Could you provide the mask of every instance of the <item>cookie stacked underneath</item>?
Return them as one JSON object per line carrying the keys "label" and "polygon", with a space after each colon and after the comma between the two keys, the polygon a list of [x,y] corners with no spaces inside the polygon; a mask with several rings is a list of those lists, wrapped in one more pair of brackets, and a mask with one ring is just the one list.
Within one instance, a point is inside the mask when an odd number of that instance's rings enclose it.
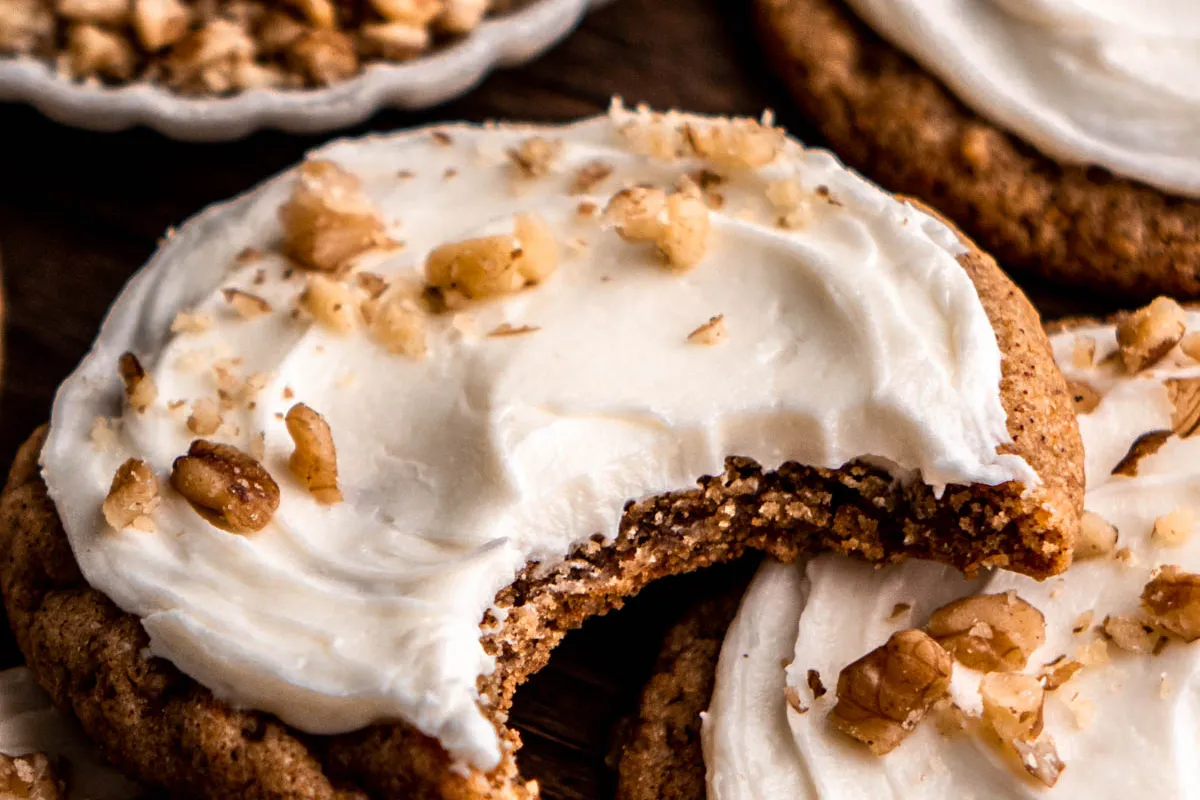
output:
{"label": "cookie stacked underneath", "polygon": [[1057,360],[1072,382],[1085,447],[1088,489],[1080,543],[1070,572],[1040,583],[1003,570],[966,578],[940,565],[915,561],[879,569],[852,559],[821,555],[803,564],[766,563],[746,591],[709,599],[672,633],[661,657],[659,672],[645,692],[637,731],[623,758],[621,796],[624,800],[841,797],[1184,797],[1194,788],[1192,704],[1200,631],[1200,540],[1194,537],[1200,485],[1195,468],[1200,387],[1200,316],[1162,298],[1116,325],[1077,321],[1060,328],[1052,340]]}
{"label": "cookie stacked underneath", "polygon": [[118,298],[91,353],[59,391],[49,428],[30,439],[13,468],[2,505],[3,592],[20,646],[39,681],[119,766],[147,784],[202,797],[526,798],[539,791],[516,770],[517,735],[503,725],[513,693],[570,627],[615,607],[649,581],[761,549],[787,562],[813,550],[838,550],[885,563],[916,554],[971,571],[1002,566],[1043,578],[1067,568],[1082,506],[1082,458],[1070,397],[1033,308],[990,259],[937,218],[858,179],[825,153],[807,151],[768,124],[616,108],[607,116],[564,128],[450,127],[334,144],[243,198],[205,213],[179,230]]}

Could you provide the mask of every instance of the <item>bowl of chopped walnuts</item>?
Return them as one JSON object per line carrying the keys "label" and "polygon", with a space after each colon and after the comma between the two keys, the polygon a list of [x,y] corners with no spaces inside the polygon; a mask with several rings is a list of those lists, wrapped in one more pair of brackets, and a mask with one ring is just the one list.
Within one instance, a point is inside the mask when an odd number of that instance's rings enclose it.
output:
{"label": "bowl of chopped walnuts", "polygon": [[539,55],[573,28],[588,9],[609,0],[0,0],[0,100],[25,101],[59,122],[93,130],[114,131],[142,124],[181,140],[216,141],[236,139],[263,127],[298,133],[317,133],[357,124],[382,107],[421,108],[448,100],[468,90],[496,66],[512,66]]}

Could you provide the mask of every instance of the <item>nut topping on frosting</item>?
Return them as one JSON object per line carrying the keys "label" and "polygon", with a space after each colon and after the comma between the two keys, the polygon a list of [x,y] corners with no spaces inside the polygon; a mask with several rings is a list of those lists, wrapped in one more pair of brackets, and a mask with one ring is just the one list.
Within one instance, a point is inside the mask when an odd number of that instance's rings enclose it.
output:
{"label": "nut topping on frosting", "polygon": [[1180,342],[1180,349],[1185,355],[1194,360],[1200,361],[1200,332],[1188,332]]}
{"label": "nut topping on frosting", "polygon": [[425,318],[415,299],[398,292],[389,296],[368,300],[362,304],[363,317],[367,320],[372,337],[389,352],[415,359],[423,358],[427,351],[425,332]]}
{"label": "nut topping on frosting", "polygon": [[299,299],[300,307],[307,311],[319,323],[330,330],[340,333],[348,333],[355,328],[357,320],[357,304],[355,294],[352,288],[341,282],[320,273],[308,275],[306,287]]}
{"label": "nut topping on frosting", "polygon": [[35,753],[14,758],[0,753],[0,798],[27,798],[27,800],[65,800],[67,793],[66,783],[58,774],[51,760],[44,753]]}
{"label": "nut topping on frosting", "polygon": [[1102,623],[1103,633],[1120,649],[1131,653],[1150,654],[1156,651],[1163,636],[1155,627],[1142,620],[1127,615],[1108,615]]}
{"label": "nut topping on frosting", "polygon": [[170,483],[210,524],[229,532],[241,534],[255,532],[265,527],[278,507],[280,498],[279,487],[267,471],[255,459],[232,446],[199,439],[192,442],[187,454],[176,459],[173,465]]}
{"label": "nut topping on frosting", "polygon": [[1036,677],[1020,673],[992,672],[983,677],[979,689],[983,705],[983,719],[1002,740],[1022,739],[1027,741],[1038,738],[1043,728],[1044,688]]}
{"label": "nut topping on frosting", "polygon": [[1082,336],[1076,338],[1073,343],[1071,353],[1072,363],[1076,368],[1083,369],[1092,367],[1094,363],[1097,344],[1095,338],[1088,336]]}
{"label": "nut topping on frosting", "polygon": [[289,468],[294,476],[305,485],[317,501],[328,506],[339,503],[344,499],[338,485],[338,474],[335,444],[327,421],[318,413],[303,403],[298,403],[289,410],[285,419],[288,431],[296,446],[289,460]]}
{"label": "nut topping on frosting", "polygon": [[724,319],[724,315],[718,314],[688,334],[687,341],[698,344],[707,345],[714,345],[724,340],[727,334]]}
{"label": "nut topping on frosting", "polygon": [[438,289],[445,295],[459,294],[468,299],[480,299],[510,294],[523,288],[543,281],[557,269],[557,243],[547,225],[537,215],[523,214],[514,218],[514,235],[489,236],[442,245],[431,252],[426,259],[426,278],[430,285]]}
{"label": "nut topping on frosting", "polygon": [[1022,740],[1014,740],[1010,743],[1026,771],[1032,776],[1048,787],[1054,787],[1066,766],[1058,755],[1053,739],[1047,735],[1032,742],[1026,742]]}
{"label": "nut topping on frosting", "polygon": [[1187,506],[1181,506],[1155,519],[1152,531],[1152,539],[1155,544],[1167,547],[1178,547],[1186,543],[1191,537],[1196,525],[1196,515],[1193,509]]}
{"label": "nut topping on frosting", "polygon": [[1154,365],[1165,356],[1183,337],[1186,331],[1185,313],[1177,302],[1167,297],[1159,297],[1146,306],[1124,317],[1117,326],[1117,338],[1120,354],[1127,371],[1132,374]]}
{"label": "nut topping on frosting", "polygon": [[1075,560],[1082,560],[1108,555],[1115,547],[1118,536],[1118,529],[1095,513],[1085,511],[1081,518],[1079,534],[1074,553]]}
{"label": "nut topping on frosting", "polygon": [[1024,667],[1030,654],[1045,641],[1045,624],[1042,612],[1011,592],[1000,594],[972,595],[950,603],[933,612],[927,627],[928,632],[964,666],[983,671],[1015,671]]}
{"label": "nut topping on frosting", "polygon": [[1132,477],[1137,475],[1138,467],[1141,460],[1157,452],[1166,442],[1173,433],[1169,430],[1156,430],[1142,434],[1133,442],[1125,456],[1113,468],[1110,474]]}
{"label": "nut topping on frosting", "polygon": [[864,743],[877,755],[883,755],[894,749],[917,725],[935,702],[947,695],[953,666],[952,658],[938,643],[922,631],[909,629],[892,634],[887,643],[842,669],[837,686],[837,703],[829,717],[831,724],[837,729]]}
{"label": "nut topping on frosting", "polygon": [[1038,677],[1046,691],[1055,691],[1072,679],[1085,666],[1079,661],[1063,655],[1044,665]]}
{"label": "nut topping on frosting", "polygon": [[316,160],[302,164],[290,201],[279,210],[284,232],[284,252],[306,267],[328,271],[336,270],[364,252],[388,243],[383,224],[377,211],[362,192],[359,180],[332,162]]}
{"label": "nut topping on frosting", "polygon": [[152,377],[145,371],[137,357],[126,351],[120,358],[118,364],[119,372],[125,387],[125,394],[130,406],[138,413],[142,413],[157,399],[157,390]]}
{"label": "nut topping on frosting", "polygon": [[272,312],[272,307],[268,301],[256,295],[236,289],[229,288],[221,291],[225,299],[244,319],[252,319]]}
{"label": "nut topping on frosting", "polygon": [[223,421],[220,408],[217,402],[210,398],[202,398],[193,403],[191,413],[186,422],[187,427],[190,432],[199,436],[208,436],[214,434],[220,427]]}
{"label": "nut topping on frosting", "polygon": [[710,224],[707,205],[691,192],[680,192],[668,195],[661,189],[646,187],[632,187],[613,195],[605,211],[606,218],[612,222],[619,235],[628,241],[653,241],[663,255],[668,266],[675,269],[686,270],[696,265],[703,257],[707,249]]}
{"label": "nut topping on frosting", "polygon": [[160,503],[157,480],[150,466],[144,461],[130,458],[116,470],[111,486],[102,506],[102,511],[106,520],[114,529],[121,530],[130,526],[145,530],[154,530],[150,516]]}
{"label": "nut topping on frosting", "polygon": [[1141,597],[1142,605],[1152,621],[1187,642],[1192,642],[1200,638],[1200,575],[1186,572],[1176,566],[1166,565],[1146,585]]}
{"label": "nut topping on frosting", "polygon": [[608,177],[613,171],[613,165],[603,161],[596,160],[589,162],[579,169],[572,180],[570,194],[585,194],[589,193]]}
{"label": "nut topping on frosting", "polygon": [[1072,395],[1076,414],[1088,414],[1098,406],[1102,398],[1100,394],[1088,384],[1081,381],[1074,381],[1068,380],[1068,388]]}
{"label": "nut topping on frosting", "polygon": [[508,151],[508,155],[520,175],[525,178],[535,179],[549,175],[555,162],[561,154],[563,147],[562,142],[535,136],[524,140],[519,146]]}
{"label": "nut topping on frosting", "polygon": [[1200,378],[1173,378],[1164,381],[1172,407],[1171,423],[1173,431],[1181,438],[1187,438],[1193,435],[1200,426]]}

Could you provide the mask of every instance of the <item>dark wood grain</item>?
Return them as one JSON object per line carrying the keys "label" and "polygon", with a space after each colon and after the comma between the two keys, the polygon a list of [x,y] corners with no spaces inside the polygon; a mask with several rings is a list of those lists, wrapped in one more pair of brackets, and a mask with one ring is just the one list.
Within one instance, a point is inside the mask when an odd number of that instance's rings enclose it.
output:
{"label": "dark wood grain", "polygon": [[[25,107],[0,104],[0,132],[5,148],[0,174],[0,234],[8,308],[7,353],[0,405],[0,463],[7,464],[21,441],[47,417],[55,388],[84,354],[107,307],[127,278],[149,257],[160,235],[209,204],[242,192],[290,164],[327,137],[297,137],[266,131],[234,144],[202,145],[173,142],[147,130],[102,135],[61,127]],[[660,107],[679,107],[701,112],[757,114],[769,106],[800,139],[821,144],[790,110],[788,101],[762,62],[744,2],[734,0],[621,0],[592,16],[565,42],[534,65],[493,75],[464,99],[418,114],[384,112],[348,134],[399,129],[434,120],[518,119],[554,122],[598,113],[614,95]],[[651,670],[662,633],[701,584],[720,578],[709,574],[674,580],[652,588],[622,611],[594,621],[567,638],[547,668],[518,693],[513,719],[524,734],[523,769],[542,781],[546,798],[564,800],[612,796],[612,777],[604,762],[620,719],[632,709],[641,684]],[[1097,301],[1041,285],[1026,285],[1043,310],[1052,315],[1105,310]],[[0,665],[14,664],[18,657],[9,639],[3,642]]]}

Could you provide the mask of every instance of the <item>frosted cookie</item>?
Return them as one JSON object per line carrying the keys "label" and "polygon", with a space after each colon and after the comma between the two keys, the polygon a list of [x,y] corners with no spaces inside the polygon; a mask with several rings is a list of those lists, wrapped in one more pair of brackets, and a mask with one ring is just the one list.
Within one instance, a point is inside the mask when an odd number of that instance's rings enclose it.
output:
{"label": "frosted cookie", "polygon": [[757,11],[764,40],[775,64],[799,104],[841,158],[888,189],[920,198],[945,214],[1008,268],[1031,271],[1059,281],[1146,298],[1158,293],[1200,297],[1200,146],[1195,85],[1200,18],[1193,4],[1171,0],[1091,4],[1054,0],[757,0]]}
{"label": "frosted cookie", "polygon": [[108,765],[73,721],[53,708],[49,698],[38,685],[29,670],[23,667],[0,671],[0,797],[39,800],[136,800],[144,795],[141,789]]}
{"label": "frosted cookie", "polygon": [[1044,577],[1068,565],[1082,496],[1081,453],[1070,398],[1033,309],[991,261],[938,219],[863,182],[826,154],[806,151],[767,124],[615,109],[610,115],[563,128],[450,127],[334,144],[239,200],[208,211],[179,230],[118,298],[89,356],[58,392],[48,433],[33,438],[14,467],[4,504],[4,594],[20,645],[41,681],[128,770],[149,784],[216,797],[534,797],[538,789],[516,771],[517,736],[503,726],[514,688],[543,664],[564,632],[658,578],[762,548],[787,561],[808,550],[834,548],[885,561],[915,553],[970,569],[999,564]]}
{"label": "frosted cookie", "polygon": [[766,563],[748,589],[708,600],[668,637],[657,674],[643,695],[639,722],[620,766],[623,800],[845,797],[945,797],[1066,798],[1184,797],[1194,791],[1195,730],[1192,721],[1200,631],[1200,538],[1195,537],[1200,494],[1196,429],[1200,413],[1200,333],[1200,314],[1161,299],[1118,323],[1073,322],[1052,336],[1054,351],[1078,398],[1088,488],[1076,562],[1067,573],[1041,583],[1001,570],[967,579],[942,565],[919,561],[876,568],[859,560],[823,555],[798,564]]}

